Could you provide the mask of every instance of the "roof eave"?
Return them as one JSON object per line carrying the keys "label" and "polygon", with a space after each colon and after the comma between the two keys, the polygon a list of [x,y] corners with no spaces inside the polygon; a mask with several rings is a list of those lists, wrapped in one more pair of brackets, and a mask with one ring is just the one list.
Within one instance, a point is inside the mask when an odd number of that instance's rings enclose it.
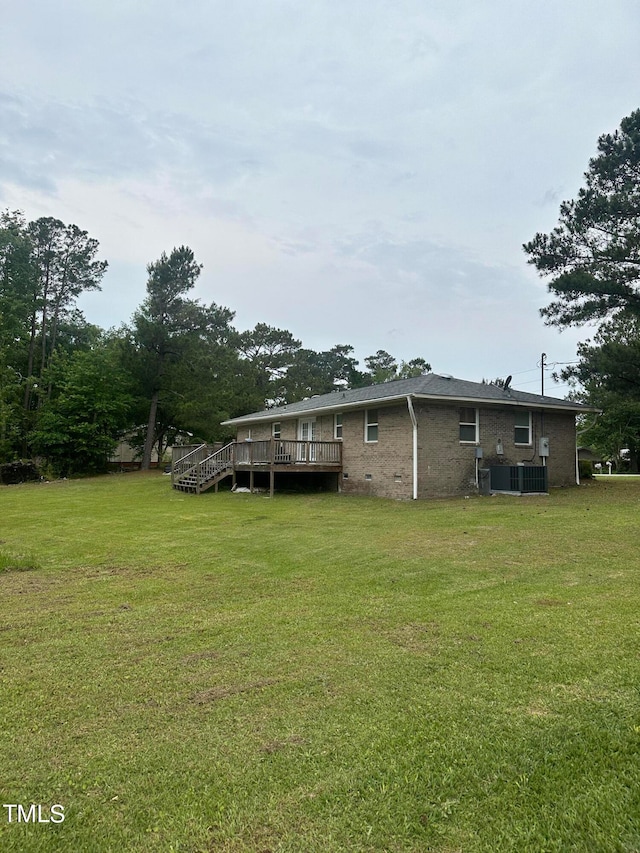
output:
{"label": "roof eave", "polygon": [[273,421],[279,418],[283,419],[322,413],[330,414],[340,412],[347,409],[368,408],[378,405],[396,403],[406,400],[408,396],[414,399],[442,402],[493,405],[503,405],[524,408],[533,408],[554,411],[570,411],[576,414],[591,412],[599,412],[599,409],[581,404],[562,401],[555,403],[543,403],[526,400],[485,398],[414,393],[403,394],[350,402],[338,403],[290,412],[284,407],[228,420],[221,422],[222,426],[235,425],[239,426],[248,423],[260,423]]}

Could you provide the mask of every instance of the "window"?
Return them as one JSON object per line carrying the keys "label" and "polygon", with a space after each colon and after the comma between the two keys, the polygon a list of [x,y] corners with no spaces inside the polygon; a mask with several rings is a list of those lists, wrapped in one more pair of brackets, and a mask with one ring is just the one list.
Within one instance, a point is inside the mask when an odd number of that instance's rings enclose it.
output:
{"label": "window", "polygon": [[281,426],[280,422],[276,422],[272,424],[272,434],[273,438],[278,439],[281,437]]}
{"label": "window", "polygon": [[478,435],[478,410],[474,408],[461,408],[459,418],[459,438],[460,442],[477,444],[479,440]]}
{"label": "window", "polygon": [[334,415],[334,440],[342,439],[343,428],[342,427],[342,413],[338,413]]}
{"label": "window", "polygon": [[373,410],[365,410],[365,442],[370,443],[378,442],[378,409]]}
{"label": "window", "polygon": [[514,419],[514,443],[520,445],[531,445],[531,412],[516,412]]}

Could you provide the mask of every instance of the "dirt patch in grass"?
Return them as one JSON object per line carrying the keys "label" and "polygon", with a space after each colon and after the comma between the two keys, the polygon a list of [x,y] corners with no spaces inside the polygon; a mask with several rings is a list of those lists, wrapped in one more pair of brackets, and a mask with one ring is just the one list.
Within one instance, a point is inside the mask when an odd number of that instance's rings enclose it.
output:
{"label": "dirt patch in grass", "polygon": [[224,837],[216,826],[211,828],[211,840],[208,849],[212,853],[245,853],[250,850],[256,853],[273,853],[282,848],[280,834],[273,828],[265,826],[246,827],[234,838]]}
{"label": "dirt patch in grass", "polygon": [[26,575],[22,572],[10,572],[4,573],[0,572],[0,585],[3,597],[8,596],[13,596],[48,593],[51,589],[60,585],[57,579],[37,577]]}
{"label": "dirt patch in grass", "polygon": [[537,705],[527,707],[526,711],[530,716],[537,717],[546,717],[550,716],[552,712],[548,708]]}
{"label": "dirt patch in grass", "polygon": [[263,679],[257,681],[239,685],[234,685],[227,687],[221,686],[208,689],[195,694],[191,699],[197,704],[206,704],[235,695],[260,690],[268,686],[278,683],[277,679]]}
{"label": "dirt patch in grass", "polygon": [[221,656],[220,652],[212,650],[208,650],[210,651],[205,651],[191,654],[183,658],[183,663],[189,663],[198,662],[202,660],[219,659]]}
{"label": "dirt patch in grass", "polygon": [[99,578],[117,576],[132,576],[136,578],[143,576],[161,576],[167,573],[167,567],[133,566],[114,566],[110,565],[97,568],[91,567],[80,567],[80,574],[85,577],[90,578]]}
{"label": "dirt patch in grass", "polygon": [[428,623],[424,624],[416,623],[409,623],[396,628],[386,634],[391,642],[409,651],[418,653],[435,652],[439,643],[438,626],[436,623]]}
{"label": "dirt patch in grass", "polygon": [[291,746],[303,746],[306,742],[304,739],[298,736],[292,736],[283,740],[274,740],[266,743],[261,746],[261,751],[268,754],[272,754]]}

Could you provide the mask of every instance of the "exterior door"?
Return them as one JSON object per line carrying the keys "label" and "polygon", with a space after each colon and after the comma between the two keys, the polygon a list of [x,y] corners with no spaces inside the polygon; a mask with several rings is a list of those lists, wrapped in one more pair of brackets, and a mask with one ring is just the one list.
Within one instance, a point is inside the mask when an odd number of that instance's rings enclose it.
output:
{"label": "exterior door", "polygon": [[[305,419],[298,422],[298,440],[301,442],[316,442],[316,423],[315,419]],[[305,444],[298,444],[298,461],[303,462],[311,462],[315,461],[316,449],[313,444],[308,446]],[[309,457],[307,459],[307,451]]]}

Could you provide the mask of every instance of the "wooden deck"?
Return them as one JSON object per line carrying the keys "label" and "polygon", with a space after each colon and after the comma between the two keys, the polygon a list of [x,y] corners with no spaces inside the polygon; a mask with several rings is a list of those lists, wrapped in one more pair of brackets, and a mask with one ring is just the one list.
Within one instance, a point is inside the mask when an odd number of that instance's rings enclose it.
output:
{"label": "wooden deck", "polygon": [[201,445],[172,464],[172,486],[183,491],[199,493],[217,485],[224,477],[232,476],[235,484],[237,472],[248,471],[250,488],[253,492],[254,472],[269,472],[270,494],[274,492],[275,474],[286,472],[292,473],[313,472],[320,473],[339,472],[342,468],[342,441],[296,441],[271,438],[267,440],[232,442],[214,453],[210,453],[206,445]]}

